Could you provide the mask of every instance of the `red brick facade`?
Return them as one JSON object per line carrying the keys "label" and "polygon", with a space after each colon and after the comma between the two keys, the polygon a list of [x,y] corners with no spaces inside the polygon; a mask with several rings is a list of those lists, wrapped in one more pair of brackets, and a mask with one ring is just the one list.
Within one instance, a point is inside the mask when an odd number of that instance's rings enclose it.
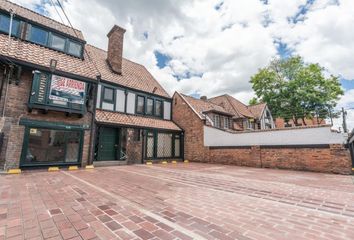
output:
{"label": "red brick facade", "polygon": [[[84,117],[80,118],[77,115],[67,116],[65,112],[50,111],[45,114],[40,110],[35,109],[31,112],[28,111],[27,106],[32,83],[32,72],[29,70],[23,70],[18,86],[14,83],[8,85],[7,100],[5,110],[5,116],[2,120],[4,124],[2,130],[4,134],[4,139],[0,156],[0,168],[4,167],[6,169],[19,167],[25,129],[26,128],[18,123],[22,119],[28,119],[42,121],[80,125],[86,125],[90,126],[91,122],[91,113],[86,113]],[[90,134],[90,130],[85,130],[82,154],[82,159],[81,163],[83,166],[87,164],[89,156]],[[0,112],[3,111],[4,98],[6,89],[6,83],[4,86],[0,103]],[[0,73],[4,70],[0,68]]]}
{"label": "red brick facade", "polygon": [[283,146],[275,147],[256,146],[234,147],[204,147],[203,138],[204,138],[203,121],[190,107],[178,93],[175,93],[173,97],[173,121],[177,124],[184,130],[185,138],[185,159],[195,162],[203,162],[227,164],[252,167],[274,168],[300,170],[332,173],[347,174],[351,174],[351,163],[348,149],[341,145],[332,145],[316,147],[317,146],[287,147]]}

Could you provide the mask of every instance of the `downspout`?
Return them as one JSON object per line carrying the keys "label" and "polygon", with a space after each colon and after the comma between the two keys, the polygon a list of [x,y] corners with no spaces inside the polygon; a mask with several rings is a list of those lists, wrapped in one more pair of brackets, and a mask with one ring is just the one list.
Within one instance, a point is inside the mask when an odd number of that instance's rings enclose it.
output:
{"label": "downspout", "polygon": [[92,165],[94,160],[94,153],[95,155],[94,149],[95,149],[94,147],[96,135],[96,127],[95,123],[96,115],[97,94],[98,90],[98,86],[100,82],[101,78],[101,77],[99,74],[97,77],[97,84],[95,85],[93,99],[93,106],[91,122],[91,130],[89,148],[89,156],[88,165]]}
{"label": "downspout", "polygon": [[[10,79],[10,76],[13,72],[12,66],[10,66],[9,69],[7,79],[6,88],[4,98],[4,105],[2,111],[2,117],[4,117],[5,116],[5,112],[7,100],[8,87]],[[10,9],[10,24],[9,29],[8,46],[8,51],[10,50],[11,42],[12,25],[13,21],[13,11],[14,10]]]}

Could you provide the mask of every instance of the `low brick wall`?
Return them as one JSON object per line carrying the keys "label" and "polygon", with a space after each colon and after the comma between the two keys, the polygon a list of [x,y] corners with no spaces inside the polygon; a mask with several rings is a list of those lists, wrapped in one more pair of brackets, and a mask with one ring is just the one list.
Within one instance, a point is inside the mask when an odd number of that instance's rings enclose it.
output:
{"label": "low brick wall", "polygon": [[240,166],[271,168],[298,170],[320,172],[343,174],[350,174],[352,165],[349,154],[349,150],[340,144],[332,144],[328,145],[308,146],[261,146],[229,147],[206,147],[205,150],[208,154],[208,158],[210,163],[230,164]]}

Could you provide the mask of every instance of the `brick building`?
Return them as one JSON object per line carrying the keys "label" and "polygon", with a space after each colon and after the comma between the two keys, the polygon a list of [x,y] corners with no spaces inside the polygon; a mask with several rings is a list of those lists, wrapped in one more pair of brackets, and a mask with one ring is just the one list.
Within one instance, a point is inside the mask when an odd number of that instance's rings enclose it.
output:
{"label": "brick building", "polygon": [[0,165],[6,169],[21,167],[83,165],[90,164],[94,161],[113,161],[125,163],[141,162],[147,159],[183,158],[183,138],[181,129],[171,121],[171,98],[144,67],[122,57],[124,30],[116,25],[108,34],[109,41],[108,52],[87,44],[81,31],[74,29],[8,1],[0,1],[0,8],[0,85],[0,110],[2,115],[0,125],[2,140],[0,159]]}
{"label": "brick building", "polygon": [[279,129],[266,129],[255,131],[238,131],[231,125],[218,123],[219,119],[226,118],[231,119],[232,115],[216,104],[202,99],[198,99],[176,92],[173,96],[173,115],[172,119],[184,130],[185,148],[184,155],[185,159],[196,162],[231,164],[242,166],[290,169],[347,174],[351,173],[351,162],[348,149],[345,146],[345,137],[338,133],[331,131],[330,126],[285,128]]}
{"label": "brick building", "polygon": [[250,130],[271,129],[275,127],[272,115],[266,103],[262,103],[248,106],[239,101],[230,95],[225,94],[219,96],[208,99],[208,101],[218,105],[224,108],[228,112],[232,114],[233,124],[233,128],[236,130]]}

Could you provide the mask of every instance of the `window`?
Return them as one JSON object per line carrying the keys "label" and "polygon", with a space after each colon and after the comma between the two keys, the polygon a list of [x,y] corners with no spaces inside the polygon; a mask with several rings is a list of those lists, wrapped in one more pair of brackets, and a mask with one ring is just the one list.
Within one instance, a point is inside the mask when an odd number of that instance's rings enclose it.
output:
{"label": "window", "polygon": [[220,128],[220,116],[218,115],[214,115],[214,127],[219,128]]}
{"label": "window", "polygon": [[51,47],[58,50],[63,51],[65,50],[65,46],[66,40],[65,38],[52,34],[51,41]]}
{"label": "window", "polygon": [[73,55],[76,56],[80,57],[81,55],[81,51],[82,47],[81,44],[73,42],[74,41],[69,41],[68,52],[68,53]]}
{"label": "window", "polygon": [[153,132],[149,132],[147,133],[146,150],[146,157],[149,158],[153,158],[154,156],[154,134]]}
{"label": "window", "polygon": [[230,124],[229,119],[228,117],[224,117],[224,127],[225,129],[229,129],[230,128]]}
{"label": "window", "polygon": [[43,45],[47,45],[48,36],[48,32],[40,28],[33,26],[31,26],[30,35],[29,40],[35,43]]}
{"label": "window", "polygon": [[155,115],[158,116],[162,116],[162,101],[160,100],[156,100],[155,103]]}
{"label": "window", "polygon": [[25,149],[24,164],[37,164],[60,163],[79,163],[79,154],[82,137],[81,131],[69,131],[52,129],[32,128],[27,128],[28,140],[28,144]]}
{"label": "window", "polygon": [[142,96],[137,96],[137,105],[136,112],[140,114],[144,114],[145,106],[145,98]]}
{"label": "window", "polygon": [[153,115],[153,109],[154,103],[153,99],[149,98],[147,98],[147,105],[146,114],[151,115]]}
{"label": "window", "polygon": [[174,152],[174,156],[176,157],[180,157],[181,153],[181,144],[180,135],[175,135],[175,141]]}
{"label": "window", "polygon": [[[0,15],[0,31],[7,32],[5,33],[9,33],[10,25],[10,16]],[[16,36],[20,35],[19,34],[19,30],[20,22],[17,20],[13,19],[12,24],[12,28],[11,35]]]}
{"label": "window", "polygon": [[114,89],[106,87],[104,87],[103,94],[103,101],[108,102],[114,103],[112,102],[114,102]]}

